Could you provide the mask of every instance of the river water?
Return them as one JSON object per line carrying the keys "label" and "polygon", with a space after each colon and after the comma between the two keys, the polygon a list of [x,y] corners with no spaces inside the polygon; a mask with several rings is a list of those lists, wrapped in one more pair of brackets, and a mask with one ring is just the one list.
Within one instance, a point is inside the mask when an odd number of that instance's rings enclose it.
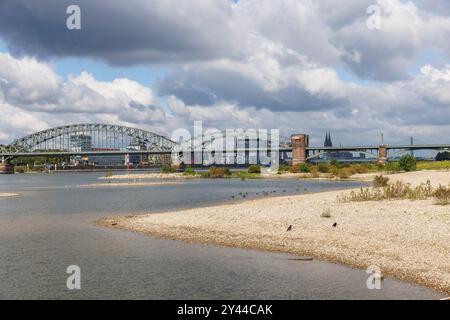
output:
{"label": "river water", "polygon": [[[32,174],[0,175],[0,192],[19,192],[22,196],[11,198],[0,198],[0,299],[231,299],[438,299],[441,294],[429,289],[390,279],[383,281],[381,290],[369,290],[366,285],[367,275],[365,271],[320,261],[301,261],[290,255],[195,244],[157,239],[125,231],[109,229],[93,225],[92,221],[108,215],[158,211],[200,206],[227,201],[240,192],[249,192],[249,198],[261,197],[261,191],[275,191],[282,195],[355,187],[359,183],[345,182],[282,180],[191,180],[175,185],[81,188],[83,184],[97,183],[102,173],[57,173],[53,174]],[[68,290],[66,284],[68,265],[78,265],[81,269],[81,290]]]}

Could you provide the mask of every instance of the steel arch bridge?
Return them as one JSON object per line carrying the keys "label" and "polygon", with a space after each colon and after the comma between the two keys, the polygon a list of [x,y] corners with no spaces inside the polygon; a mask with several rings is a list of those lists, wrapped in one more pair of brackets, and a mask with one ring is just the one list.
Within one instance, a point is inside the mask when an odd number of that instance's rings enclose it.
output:
{"label": "steel arch bridge", "polygon": [[[192,161],[201,154],[202,164],[239,164],[237,158],[245,158],[246,160],[239,159],[247,164],[251,156],[254,161],[262,156],[269,155],[275,151],[279,152],[280,159],[286,158],[285,153],[291,151],[291,140],[282,136],[277,136],[275,141],[270,133],[252,129],[248,130],[241,129],[237,130],[230,129],[226,130],[218,130],[198,135],[184,141],[180,141],[180,143],[175,150],[180,152],[180,160]],[[220,153],[219,160],[216,156],[218,152]]]}
{"label": "steel arch bridge", "polygon": [[[268,148],[272,147],[272,141],[270,133],[263,137],[256,131],[256,137],[249,136],[247,131],[244,130],[236,132],[232,131],[227,133],[227,130],[221,130],[210,134],[203,134],[192,138],[179,144],[177,148],[182,148],[196,150],[196,149],[209,150],[213,148],[214,143],[218,141],[220,143],[225,147],[226,143],[230,137],[234,139],[236,143],[238,141],[244,142],[246,138],[247,139],[254,139],[258,140],[258,146],[261,144]],[[278,139],[279,148],[284,149],[291,149],[291,140],[281,135]],[[240,146],[244,149],[249,149],[249,146]],[[239,146],[234,146],[237,148]],[[230,136],[226,135],[230,134]]]}
{"label": "steel arch bridge", "polygon": [[27,153],[39,150],[69,151],[76,147],[83,150],[83,146],[74,146],[72,141],[73,137],[82,136],[87,137],[91,144],[96,149],[109,150],[113,151],[127,146],[131,143],[139,143],[147,150],[168,152],[174,149],[177,144],[166,137],[144,130],[124,126],[104,124],[74,124],[49,129],[37,132],[15,140],[10,145],[0,145],[0,154],[5,153],[12,154]]}

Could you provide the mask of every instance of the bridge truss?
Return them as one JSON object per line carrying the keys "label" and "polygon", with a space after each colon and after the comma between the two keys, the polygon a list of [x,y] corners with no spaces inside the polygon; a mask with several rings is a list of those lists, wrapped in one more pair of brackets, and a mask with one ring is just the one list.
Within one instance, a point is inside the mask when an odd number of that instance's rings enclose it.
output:
{"label": "bridge truss", "polygon": [[160,135],[144,130],[123,126],[103,124],[76,124],[53,128],[37,132],[15,140],[9,145],[0,145],[0,154],[5,153],[12,154],[27,153],[39,151],[58,151],[62,152],[73,151],[89,151],[88,149],[94,150],[119,151],[133,146],[154,151],[171,151],[177,144],[169,139]]}

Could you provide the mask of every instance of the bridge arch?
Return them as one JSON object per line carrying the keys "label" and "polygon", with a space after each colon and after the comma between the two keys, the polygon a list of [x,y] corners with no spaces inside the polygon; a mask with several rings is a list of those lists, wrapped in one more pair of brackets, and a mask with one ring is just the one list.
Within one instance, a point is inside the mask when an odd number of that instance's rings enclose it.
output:
{"label": "bridge arch", "polygon": [[[104,124],[72,124],[48,129],[37,132],[15,140],[10,144],[1,148],[13,153],[24,152],[30,152],[43,145],[53,140],[53,147],[57,146],[61,149],[63,147],[68,149],[70,144],[68,139],[61,139],[75,135],[90,135],[91,139],[96,134],[99,142],[101,138],[108,140],[113,138],[110,137],[126,136],[145,145],[148,150],[163,151],[169,151],[174,149],[177,144],[171,140],[165,137],[145,130],[124,126]],[[106,147],[109,147],[105,142]]]}

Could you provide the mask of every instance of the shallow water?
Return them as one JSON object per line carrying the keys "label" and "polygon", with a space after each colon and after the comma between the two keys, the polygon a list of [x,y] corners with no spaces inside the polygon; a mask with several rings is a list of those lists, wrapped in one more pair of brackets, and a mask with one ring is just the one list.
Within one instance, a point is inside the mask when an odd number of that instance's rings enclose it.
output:
{"label": "shallow water", "polygon": [[[442,296],[435,291],[390,279],[384,280],[381,290],[368,290],[366,285],[367,275],[365,271],[319,261],[298,261],[291,255],[191,244],[181,242],[156,239],[133,233],[94,226],[91,221],[109,215],[168,210],[206,205],[230,200],[241,192],[248,193],[248,198],[262,197],[262,191],[275,191],[276,196],[354,187],[360,184],[353,182],[278,180],[190,180],[174,185],[168,185],[82,188],[78,186],[98,182],[98,177],[105,173],[58,173],[54,174],[29,174],[0,176],[0,192],[19,192],[23,196],[12,198],[0,198],[0,299],[52,299],[56,298],[111,299],[331,299],[434,299]],[[68,290],[66,286],[66,267],[77,264],[81,269],[81,290]]]}

